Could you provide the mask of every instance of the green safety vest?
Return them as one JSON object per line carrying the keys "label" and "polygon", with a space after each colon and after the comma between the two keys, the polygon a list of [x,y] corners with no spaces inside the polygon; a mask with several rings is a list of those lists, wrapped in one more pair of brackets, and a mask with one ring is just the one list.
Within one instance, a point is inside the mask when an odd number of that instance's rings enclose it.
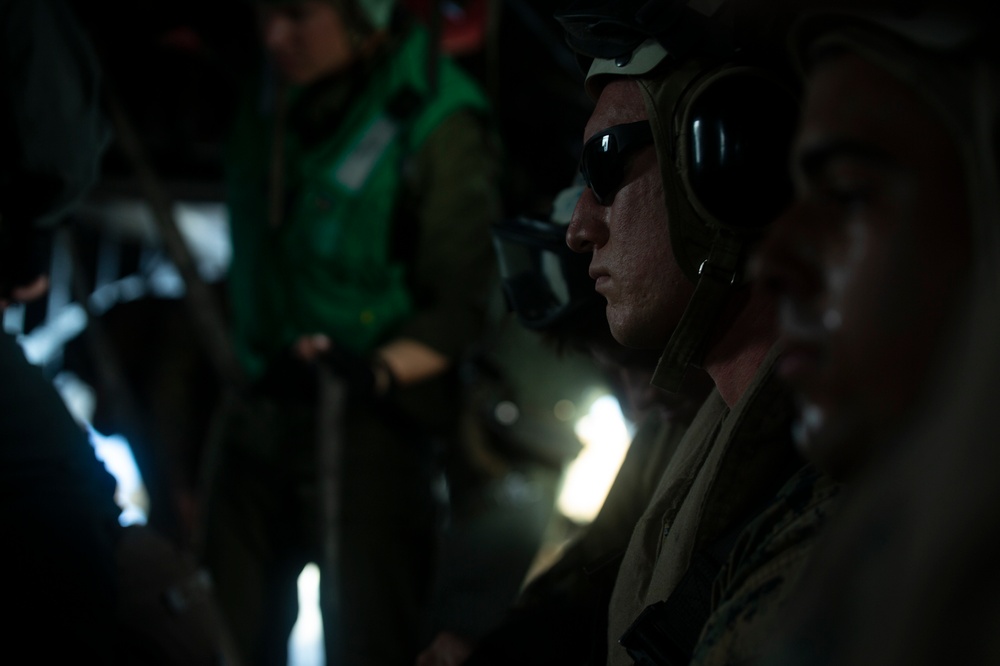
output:
{"label": "green safety vest", "polygon": [[[411,314],[413,304],[406,282],[406,265],[389,254],[404,162],[445,118],[462,107],[486,111],[488,102],[476,83],[452,61],[440,59],[437,88],[432,94],[427,81],[428,34],[418,26],[402,39],[401,46],[375,69],[329,136],[306,149],[292,133],[285,142],[287,192],[295,193],[277,230],[269,227],[267,186],[273,117],[248,104],[235,125],[233,148],[229,156],[228,195],[233,253],[229,279],[238,354],[252,377],[261,374],[268,356],[284,350],[303,334],[324,333],[352,352],[366,354],[383,341]],[[401,95],[416,92],[417,106],[407,117],[397,118],[388,110]],[[290,90],[289,105],[301,90]]]}

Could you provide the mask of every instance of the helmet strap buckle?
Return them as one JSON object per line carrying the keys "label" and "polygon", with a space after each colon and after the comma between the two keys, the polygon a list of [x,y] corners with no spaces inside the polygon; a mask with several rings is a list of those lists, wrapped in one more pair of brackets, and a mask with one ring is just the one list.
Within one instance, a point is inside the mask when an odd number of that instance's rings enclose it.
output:
{"label": "helmet strap buckle", "polygon": [[699,276],[693,293],[681,318],[667,343],[653,376],[652,383],[662,389],[672,393],[680,392],[688,367],[700,365],[704,357],[706,343],[715,329],[722,313],[738,280],[743,244],[735,235],[719,230],[708,257],[702,261],[698,271]]}
{"label": "helmet strap buckle", "polygon": [[728,283],[731,286],[736,284],[740,273],[734,269],[714,264],[711,257],[702,261],[697,271],[700,278],[710,278],[720,282]]}

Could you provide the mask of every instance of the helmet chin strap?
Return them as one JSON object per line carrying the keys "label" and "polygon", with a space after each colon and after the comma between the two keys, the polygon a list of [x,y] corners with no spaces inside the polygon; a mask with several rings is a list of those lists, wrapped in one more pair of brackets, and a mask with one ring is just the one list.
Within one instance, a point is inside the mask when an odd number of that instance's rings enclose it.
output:
{"label": "helmet chin strap", "polygon": [[712,244],[708,258],[703,261],[698,271],[699,277],[690,300],[679,322],[666,345],[651,379],[652,384],[671,393],[679,393],[688,369],[692,365],[700,368],[703,361],[707,342],[715,329],[723,310],[728,303],[731,292],[741,281],[740,271],[742,267],[744,242],[735,235],[720,230]]}

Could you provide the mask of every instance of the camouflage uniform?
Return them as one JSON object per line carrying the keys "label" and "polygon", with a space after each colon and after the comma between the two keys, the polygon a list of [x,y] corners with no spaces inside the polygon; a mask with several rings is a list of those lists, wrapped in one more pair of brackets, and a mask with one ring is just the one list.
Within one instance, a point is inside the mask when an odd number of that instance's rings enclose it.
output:
{"label": "camouflage uniform", "polygon": [[741,533],[728,561],[715,581],[713,593],[713,611],[696,648],[691,666],[717,666],[747,663],[761,658],[778,623],[787,598],[801,576],[816,538],[822,531],[834,508],[842,486],[810,465],[806,465],[789,480],[769,506]]}

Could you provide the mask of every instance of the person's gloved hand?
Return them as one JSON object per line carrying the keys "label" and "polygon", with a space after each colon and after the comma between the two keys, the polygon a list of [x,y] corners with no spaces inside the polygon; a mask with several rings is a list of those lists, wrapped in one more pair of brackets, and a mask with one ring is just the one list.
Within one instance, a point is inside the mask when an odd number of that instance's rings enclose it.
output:
{"label": "person's gloved hand", "polygon": [[300,337],[293,348],[293,354],[305,362],[313,362],[322,363],[346,382],[353,395],[380,397],[385,397],[395,391],[396,383],[392,371],[381,357],[377,356],[371,358],[356,354],[332,342],[327,336],[319,334]]}

